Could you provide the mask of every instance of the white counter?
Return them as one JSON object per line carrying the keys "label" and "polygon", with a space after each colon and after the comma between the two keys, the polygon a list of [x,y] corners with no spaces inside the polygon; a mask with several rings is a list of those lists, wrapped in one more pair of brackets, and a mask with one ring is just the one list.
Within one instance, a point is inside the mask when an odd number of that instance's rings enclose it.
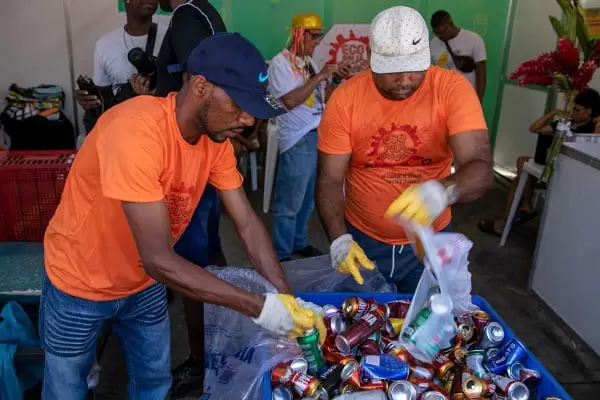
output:
{"label": "white counter", "polygon": [[570,143],[564,145],[557,161],[555,173],[549,188],[530,281],[530,288],[582,339],[600,355],[600,181],[600,143]]}

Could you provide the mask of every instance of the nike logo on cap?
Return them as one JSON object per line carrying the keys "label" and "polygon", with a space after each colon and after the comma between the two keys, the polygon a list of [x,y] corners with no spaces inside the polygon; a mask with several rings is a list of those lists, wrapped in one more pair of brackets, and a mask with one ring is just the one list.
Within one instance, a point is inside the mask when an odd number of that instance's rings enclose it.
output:
{"label": "nike logo on cap", "polygon": [[417,45],[421,40],[422,38],[417,39],[419,40],[415,40],[413,39],[412,43],[413,45]]}
{"label": "nike logo on cap", "polygon": [[263,83],[268,80],[269,74],[269,73],[264,74],[261,72],[258,77],[259,82]]}

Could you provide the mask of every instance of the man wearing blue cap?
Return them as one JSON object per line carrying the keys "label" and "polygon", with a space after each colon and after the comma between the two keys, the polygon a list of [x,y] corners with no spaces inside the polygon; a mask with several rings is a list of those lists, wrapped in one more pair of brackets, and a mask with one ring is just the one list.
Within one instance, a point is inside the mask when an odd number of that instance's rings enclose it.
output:
{"label": "man wearing blue cap", "polygon": [[[222,33],[203,40],[188,58],[183,89],[164,98],[140,96],[111,109],[102,116],[84,143],[73,163],[60,204],[47,230],[44,242],[46,275],[40,307],[40,335],[45,354],[45,370],[43,393],[45,399],[84,399],[87,389],[86,376],[94,361],[94,342],[103,324],[109,323],[122,344],[129,377],[128,398],[164,399],[171,385],[170,360],[170,336],[165,285],[194,299],[231,308],[251,317],[255,323],[273,333],[295,337],[316,326],[325,339],[323,320],[307,307],[311,307],[288,294],[290,290],[264,227],[253,211],[241,187],[242,179],[237,170],[232,145],[227,140],[254,123],[254,118],[269,118],[279,113],[277,105],[267,94],[267,71],[264,59],[258,50],[240,34]],[[259,273],[275,286],[278,293],[253,294],[228,284],[176,254],[172,246],[185,229],[207,182],[218,188],[224,205],[234,222],[249,258]]]}

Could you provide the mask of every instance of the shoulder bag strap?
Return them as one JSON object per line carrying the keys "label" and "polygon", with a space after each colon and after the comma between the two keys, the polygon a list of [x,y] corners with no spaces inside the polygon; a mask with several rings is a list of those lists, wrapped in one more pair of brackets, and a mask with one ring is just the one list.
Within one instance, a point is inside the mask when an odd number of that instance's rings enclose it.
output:
{"label": "shoulder bag strap", "polygon": [[153,56],[157,33],[157,25],[156,23],[152,23],[148,32],[148,35],[145,49],[145,53],[150,56]]}

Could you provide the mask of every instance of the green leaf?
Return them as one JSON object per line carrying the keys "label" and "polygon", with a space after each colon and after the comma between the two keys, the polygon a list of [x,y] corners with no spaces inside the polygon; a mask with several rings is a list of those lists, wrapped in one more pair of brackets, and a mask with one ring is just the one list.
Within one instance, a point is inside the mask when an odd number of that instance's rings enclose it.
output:
{"label": "green leaf", "polygon": [[584,60],[588,60],[592,54],[593,48],[592,43],[588,36],[586,27],[583,21],[579,18],[577,18],[577,33],[578,43],[584,56]]}
{"label": "green leaf", "polygon": [[567,35],[567,31],[565,27],[559,19],[551,15],[550,14],[549,18],[553,28],[556,33],[558,37],[564,37]]}
{"label": "green leaf", "polygon": [[554,77],[555,81],[558,86],[560,91],[570,91],[571,87],[570,82],[566,75],[565,75],[561,73],[558,73],[554,75]]}
{"label": "green leaf", "polygon": [[566,12],[567,26],[567,38],[572,41],[575,42],[577,38],[577,15],[571,8],[571,12]]}

